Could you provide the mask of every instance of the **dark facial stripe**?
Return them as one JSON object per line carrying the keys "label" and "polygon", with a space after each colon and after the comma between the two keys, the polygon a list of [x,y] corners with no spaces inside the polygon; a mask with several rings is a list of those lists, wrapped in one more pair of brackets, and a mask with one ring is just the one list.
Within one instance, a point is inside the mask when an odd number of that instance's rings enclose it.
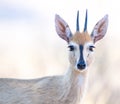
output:
{"label": "dark facial stripe", "polygon": [[80,57],[79,62],[82,61],[84,61],[83,54],[83,45],[80,45],[79,47],[80,53]]}
{"label": "dark facial stripe", "polygon": [[79,48],[80,52],[80,56],[79,61],[77,64],[77,68],[83,70],[81,69],[85,69],[86,65],[83,57],[83,47],[84,49],[83,45],[80,45]]}

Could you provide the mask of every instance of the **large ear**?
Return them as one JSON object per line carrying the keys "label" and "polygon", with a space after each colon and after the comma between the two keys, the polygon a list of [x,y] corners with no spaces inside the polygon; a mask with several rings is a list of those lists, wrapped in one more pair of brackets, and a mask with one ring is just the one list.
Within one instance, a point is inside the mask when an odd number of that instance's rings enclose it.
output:
{"label": "large ear", "polygon": [[55,15],[55,25],[57,34],[63,39],[67,41],[69,44],[69,41],[72,36],[71,30],[70,29],[68,25],[59,15]]}
{"label": "large ear", "polygon": [[93,40],[94,43],[101,39],[105,36],[107,30],[108,24],[108,15],[106,15],[99,21],[98,21],[93,30],[91,36]]}

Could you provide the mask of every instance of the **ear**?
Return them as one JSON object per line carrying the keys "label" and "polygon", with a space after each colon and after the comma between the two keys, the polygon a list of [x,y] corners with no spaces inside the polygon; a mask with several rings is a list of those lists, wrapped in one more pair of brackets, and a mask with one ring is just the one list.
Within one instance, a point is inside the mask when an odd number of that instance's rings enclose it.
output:
{"label": "ear", "polygon": [[55,25],[57,34],[63,39],[67,41],[69,44],[69,41],[72,36],[71,30],[70,29],[68,25],[59,15],[55,15]]}
{"label": "ear", "polygon": [[108,15],[106,15],[99,21],[98,21],[93,30],[91,36],[93,40],[94,43],[101,39],[105,36],[107,30],[108,24]]}

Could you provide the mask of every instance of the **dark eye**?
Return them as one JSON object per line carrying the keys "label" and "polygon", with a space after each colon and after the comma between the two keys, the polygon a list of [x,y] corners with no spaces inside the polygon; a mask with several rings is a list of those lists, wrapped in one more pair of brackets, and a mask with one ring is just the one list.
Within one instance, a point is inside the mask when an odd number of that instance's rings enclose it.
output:
{"label": "dark eye", "polygon": [[68,51],[74,51],[74,49],[75,49],[73,45],[71,45],[67,47],[71,50]]}
{"label": "dark eye", "polygon": [[93,52],[93,49],[96,47],[94,46],[89,46],[89,51]]}

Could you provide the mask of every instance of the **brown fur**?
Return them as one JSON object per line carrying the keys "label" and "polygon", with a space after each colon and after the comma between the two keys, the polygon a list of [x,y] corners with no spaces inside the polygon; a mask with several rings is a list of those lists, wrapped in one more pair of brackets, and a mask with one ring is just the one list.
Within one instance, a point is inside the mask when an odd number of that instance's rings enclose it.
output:
{"label": "brown fur", "polygon": [[92,41],[92,40],[89,34],[87,33],[89,32],[85,32],[79,33],[81,32],[76,32],[74,36],[73,34],[73,38],[72,36],[71,41],[75,42],[75,43],[84,45],[87,41],[88,42]]}

